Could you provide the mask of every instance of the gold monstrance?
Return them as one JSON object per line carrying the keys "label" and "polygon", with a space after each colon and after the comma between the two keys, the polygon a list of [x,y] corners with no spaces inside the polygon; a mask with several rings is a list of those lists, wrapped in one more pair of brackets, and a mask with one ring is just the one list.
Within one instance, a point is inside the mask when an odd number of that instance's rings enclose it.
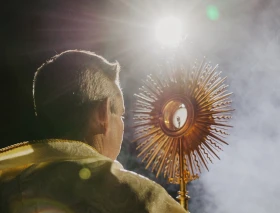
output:
{"label": "gold monstrance", "polygon": [[151,168],[152,171],[156,171],[156,178],[161,173],[168,178],[169,183],[180,184],[180,189],[178,199],[183,207],[188,211],[188,202],[189,197],[186,190],[186,184],[191,181],[198,178],[202,167],[208,169],[207,164],[215,157],[219,159],[217,152],[221,150],[221,145],[228,144],[224,139],[227,129],[232,126],[226,124],[231,117],[231,101],[228,97],[233,93],[228,93],[227,88],[228,86],[224,84],[225,79],[220,76],[221,72],[216,71],[218,66],[213,67],[208,63],[203,62],[199,65],[195,64],[191,69],[186,69],[185,67],[175,68],[164,74],[157,76],[148,75],[138,95],[137,93],[136,108],[134,112],[136,140],[139,144],[137,148],[140,152],[138,156],[142,158],[142,161],[147,163],[146,168]]}

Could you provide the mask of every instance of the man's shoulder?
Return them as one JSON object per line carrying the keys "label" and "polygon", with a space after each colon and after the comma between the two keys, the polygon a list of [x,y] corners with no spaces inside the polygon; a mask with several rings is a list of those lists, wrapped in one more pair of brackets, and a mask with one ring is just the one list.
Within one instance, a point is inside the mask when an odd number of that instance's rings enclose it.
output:
{"label": "man's shoulder", "polygon": [[63,200],[68,204],[73,203],[77,203],[75,208],[80,209],[85,205],[100,210],[100,212],[143,212],[155,213],[160,212],[164,213],[175,212],[185,212],[177,202],[173,200],[161,186],[145,177],[136,173],[124,169],[119,162],[106,159],[107,158],[86,158],[67,161],[53,162],[45,165],[38,165],[33,168],[29,168],[33,171],[27,170],[23,176],[27,178],[24,181],[24,185],[35,194],[41,194],[47,192],[49,197],[59,201]]}
{"label": "man's shoulder", "polygon": [[173,212],[185,212],[183,208],[170,196],[162,186],[144,176],[141,175],[134,172],[123,169],[112,169],[112,173],[118,180],[120,184],[127,185],[128,187],[133,193],[136,198],[137,202],[143,203],[147,212],[160,212],[164,213]]}
{"label": "man's shoulder", "polygon": [[142,184],[149,187],[161,187],[161,186],[153,181],[142,175],[132,171],[127,170],[123,168],[118,168],[115,163],[114,163],[111,170],[112,174],[116,176],[122,183],[129,183],[133,185],[142,185]]}

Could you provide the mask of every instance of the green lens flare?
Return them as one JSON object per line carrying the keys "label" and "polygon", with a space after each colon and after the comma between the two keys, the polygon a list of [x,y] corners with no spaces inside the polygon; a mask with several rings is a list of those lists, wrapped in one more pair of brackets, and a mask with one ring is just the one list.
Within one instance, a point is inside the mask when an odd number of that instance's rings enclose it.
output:
{"label": "green lens flare", "polygon": [[87,168],[83,168],[79,171],[79,175],[81,179],[86,180],[90,178],[91,176],[91,171]]}
{"label": "green lens flare", "polygon": [[207,7],[207,17],[211,20],[217,20],[219,17],[219,11],[217,7],[212,5],[211,5]]}

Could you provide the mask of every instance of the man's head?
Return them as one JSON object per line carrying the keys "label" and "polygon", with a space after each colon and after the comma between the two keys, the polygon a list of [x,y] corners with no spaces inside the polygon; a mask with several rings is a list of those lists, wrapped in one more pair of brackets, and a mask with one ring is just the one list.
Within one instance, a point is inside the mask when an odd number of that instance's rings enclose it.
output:
{"label": "man's head", "polygon": [[33,87],[33,94],[35,111],[39,122],[44,129],[43,133],[45,138],[60,138],[83,141],[95,147],[102,154],[115,160],[119,152],[123,134],[123,125],[122,116],[124,112],[123,97],[119,85],[119,67],[118,63],[110,63],[102,57],[90,52],[73,50],[74,51],[67,51],[55,56],[49,61],[42,65],[35,73]]}

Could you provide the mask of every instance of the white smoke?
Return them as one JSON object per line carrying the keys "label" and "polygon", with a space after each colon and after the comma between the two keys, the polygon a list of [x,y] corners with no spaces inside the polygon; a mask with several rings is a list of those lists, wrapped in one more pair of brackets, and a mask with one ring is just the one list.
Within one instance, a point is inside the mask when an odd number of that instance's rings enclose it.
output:
{"label": "white smoke", "polygon": [[[229,146],[224,147],[224,152],[220,153],[221,161],[216,160],[210,167],[210,172],[204,172],[199,180],[192,183],[189,190],[191,195],[194,194],[190,209],[192,213],[231,213],[235,212],[244,213],[278,213],[280,208],[280,156],[279,152],[280,148],[280,43],[279,39],[280,33],[280,1],[239,1],[214,1],[220,8],[221,15],[219,20],[220,24],[213,25],[208,23],[202,23],[203,29],[208,31],[207,38],[201,38],[202,50],[212,58],[214,62],[220,63],[220,67],[229,78],[230,90],[234,92],[234,117],[231,123],[234,127],[230,132],[231,134],[228,138]],[[204,192],[195,192],[202,187]]]}

